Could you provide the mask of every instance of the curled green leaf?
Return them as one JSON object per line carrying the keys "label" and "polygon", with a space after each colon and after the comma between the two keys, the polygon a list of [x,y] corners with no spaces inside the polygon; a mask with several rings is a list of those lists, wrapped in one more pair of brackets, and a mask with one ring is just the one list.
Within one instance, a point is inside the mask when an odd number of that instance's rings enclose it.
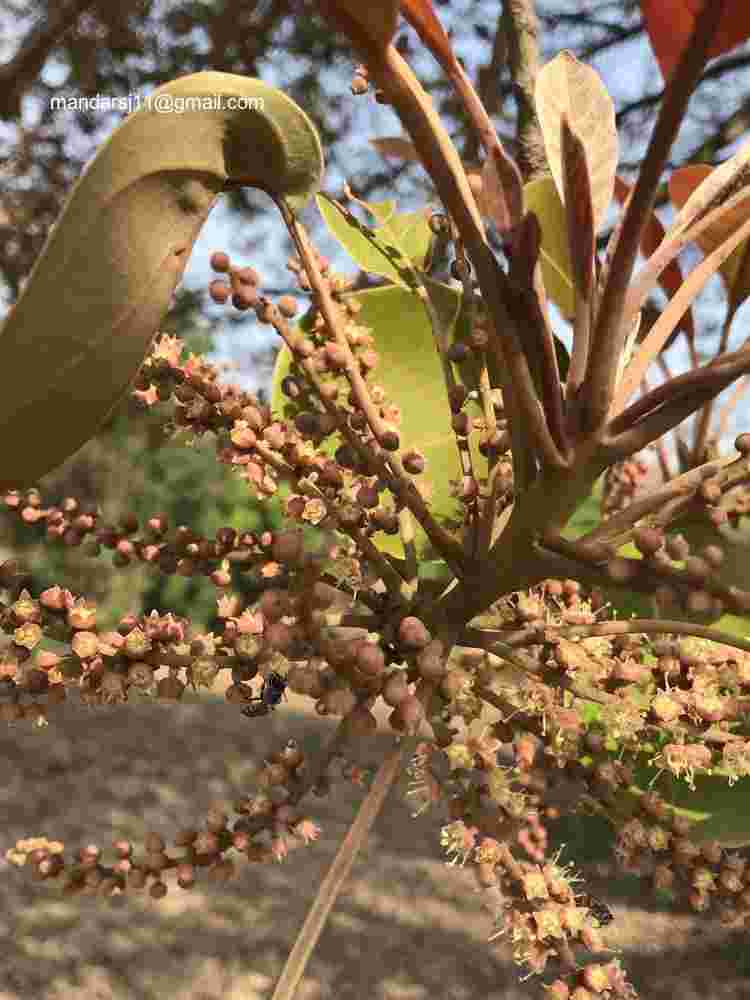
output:
{"label": "curled green leaf", "polygon": [[0,332],[0,489],[21,488],[32,484],[71,455],[95,433],[128,390],[147,353],[206,218],[220,193],[230,186],[256,186],[298,210],[319,186],[324,163],[317,131],[302,110],[282,92],[257,80],[226,73],[206,72],[183,77],[158,88],[136,112],[126,118],[99,151],[73,189],[33,269],[24,291]]}

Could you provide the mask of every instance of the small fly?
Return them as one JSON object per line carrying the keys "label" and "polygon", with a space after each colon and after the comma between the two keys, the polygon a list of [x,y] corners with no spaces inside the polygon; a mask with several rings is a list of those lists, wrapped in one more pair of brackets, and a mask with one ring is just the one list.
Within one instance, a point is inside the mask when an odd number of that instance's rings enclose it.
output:
{"label": "small fly", "polygon": [[614,920],[614,915],[607,905],[601,899],[591,894],[585,893],[575,898],[578,905],[588,908],[591,914],[598,922],[602,926],[606,926]]}
{"label": "small fly", "polygon": [[285,691],[288,685],[287,681],[279,672],[272,671],[264,680],[260,695],[249,700],[258,704],[248,704],[241,710],[243,715],[252,718],[266,715],[273,711],[285,695]]}

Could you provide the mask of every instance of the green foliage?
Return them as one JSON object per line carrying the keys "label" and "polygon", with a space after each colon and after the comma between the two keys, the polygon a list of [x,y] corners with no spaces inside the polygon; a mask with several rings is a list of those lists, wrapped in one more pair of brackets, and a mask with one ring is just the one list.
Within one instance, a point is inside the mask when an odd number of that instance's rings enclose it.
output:
{"label": "green foliage", "polygon": [[[416,447],[426,456],[426,471],[414,480],[422,486],[432,512],[441,518],[456,516],[458,503],[451,494],[450,482],[458,477],[460,469],[455,439],[446,402],[443,375],[434,344],[433,329],[424,303],[418,295],[400,285],[390,285],[345,295],[344,300],[354,298],[361,307],[356,322],[372,330],[380,360],[375,381],[385,389],[388,400],[404,400],[399,431],[403,448]],[[445,332],[452,340],[458,318],[462,294],[446,285],[426,279],[425,286]],[[290,369],[290,355],[284,347],[276,358],[270,404],[275,412],[283,413],[286,401],[281,392],[281,382]],[[373,537],[378,548],[403,557],[403,548],[398,537],[379,533]],[[428,538],[418,526],[417,550],[421,556],[428,550]],[[332,454],[341,442],[337,434],[323,444],[328,454]],[[309,330],[309,317],[300,324]]]}

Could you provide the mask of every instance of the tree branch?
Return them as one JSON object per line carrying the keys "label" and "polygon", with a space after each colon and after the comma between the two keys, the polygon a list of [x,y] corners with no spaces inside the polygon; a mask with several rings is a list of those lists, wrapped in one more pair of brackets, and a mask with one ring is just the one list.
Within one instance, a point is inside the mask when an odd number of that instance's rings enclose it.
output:
{"label": "tree branch", "polygon": [[49,3],[45,14],[24,39],[12,59],[0,67],[0,118],[19,118],[21,99],[25,91],[37,78],[50,52],[73,25],[83,12],[94,5],[93,0],[72,0],[68,4],[59,6]]}

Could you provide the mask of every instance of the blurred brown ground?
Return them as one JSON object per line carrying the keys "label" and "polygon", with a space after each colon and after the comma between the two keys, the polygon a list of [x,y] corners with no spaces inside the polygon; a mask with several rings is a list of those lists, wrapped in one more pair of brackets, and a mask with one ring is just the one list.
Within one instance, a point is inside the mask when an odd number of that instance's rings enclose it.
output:
{"label": "blurred brown ground", "polygon": [[[109,901],[63,899],[50,883],[33,882],[24,872],[0,860],[0,1000],[152,1000],[253,1000],[270,997],[284,961],[360,800],[363,791],[350,785],[330,798],[308,800],[308,809],[323,831],[319,842],[292,852],[282,865],[239,867],[239,877],[223,886],[201,879],[190,893],[174,887],[160,903],[132,892]],[[250,786],[253,767],[279,739],[291,736],[319,748],[334,724],[309,713],[303,700],[293,696],[273,717],[248,720],[226,702],[193,701],[178,707],[135,704],[122,711],[65,706],[48,729],[0,727],[0,859],[18,838],[42,834],[66,842],[68,856],[81,844],[99,843],[110,861],[109,845],[114,838],[131,837],[139,848],[148,829],[161,833],[170,845],[176,830],[199,823],[215,799],[229,807]],[[439,822],[428,813],[413,820],[404,797],[404,779],[391,796],[331,915],[298,994],[299,1000],[328,997],[338,1000],[502,1000],[516,1000],[541,995],[533,982],[519,985],[519,973],[501,939],[487,945],[491,922],[480,906],[470,871],[445,865],[439,842]],[[746,937],[709,925],[687,913],[666,914],[636,888],[623,898],[605,869],[588,867],[590,889],[606,896],[616,916],[606,940],[621,953],[643,1000],[750,1000],[750,961]],[[361,761],[375,760],[391,737],[380,731],[362,752]]]}

